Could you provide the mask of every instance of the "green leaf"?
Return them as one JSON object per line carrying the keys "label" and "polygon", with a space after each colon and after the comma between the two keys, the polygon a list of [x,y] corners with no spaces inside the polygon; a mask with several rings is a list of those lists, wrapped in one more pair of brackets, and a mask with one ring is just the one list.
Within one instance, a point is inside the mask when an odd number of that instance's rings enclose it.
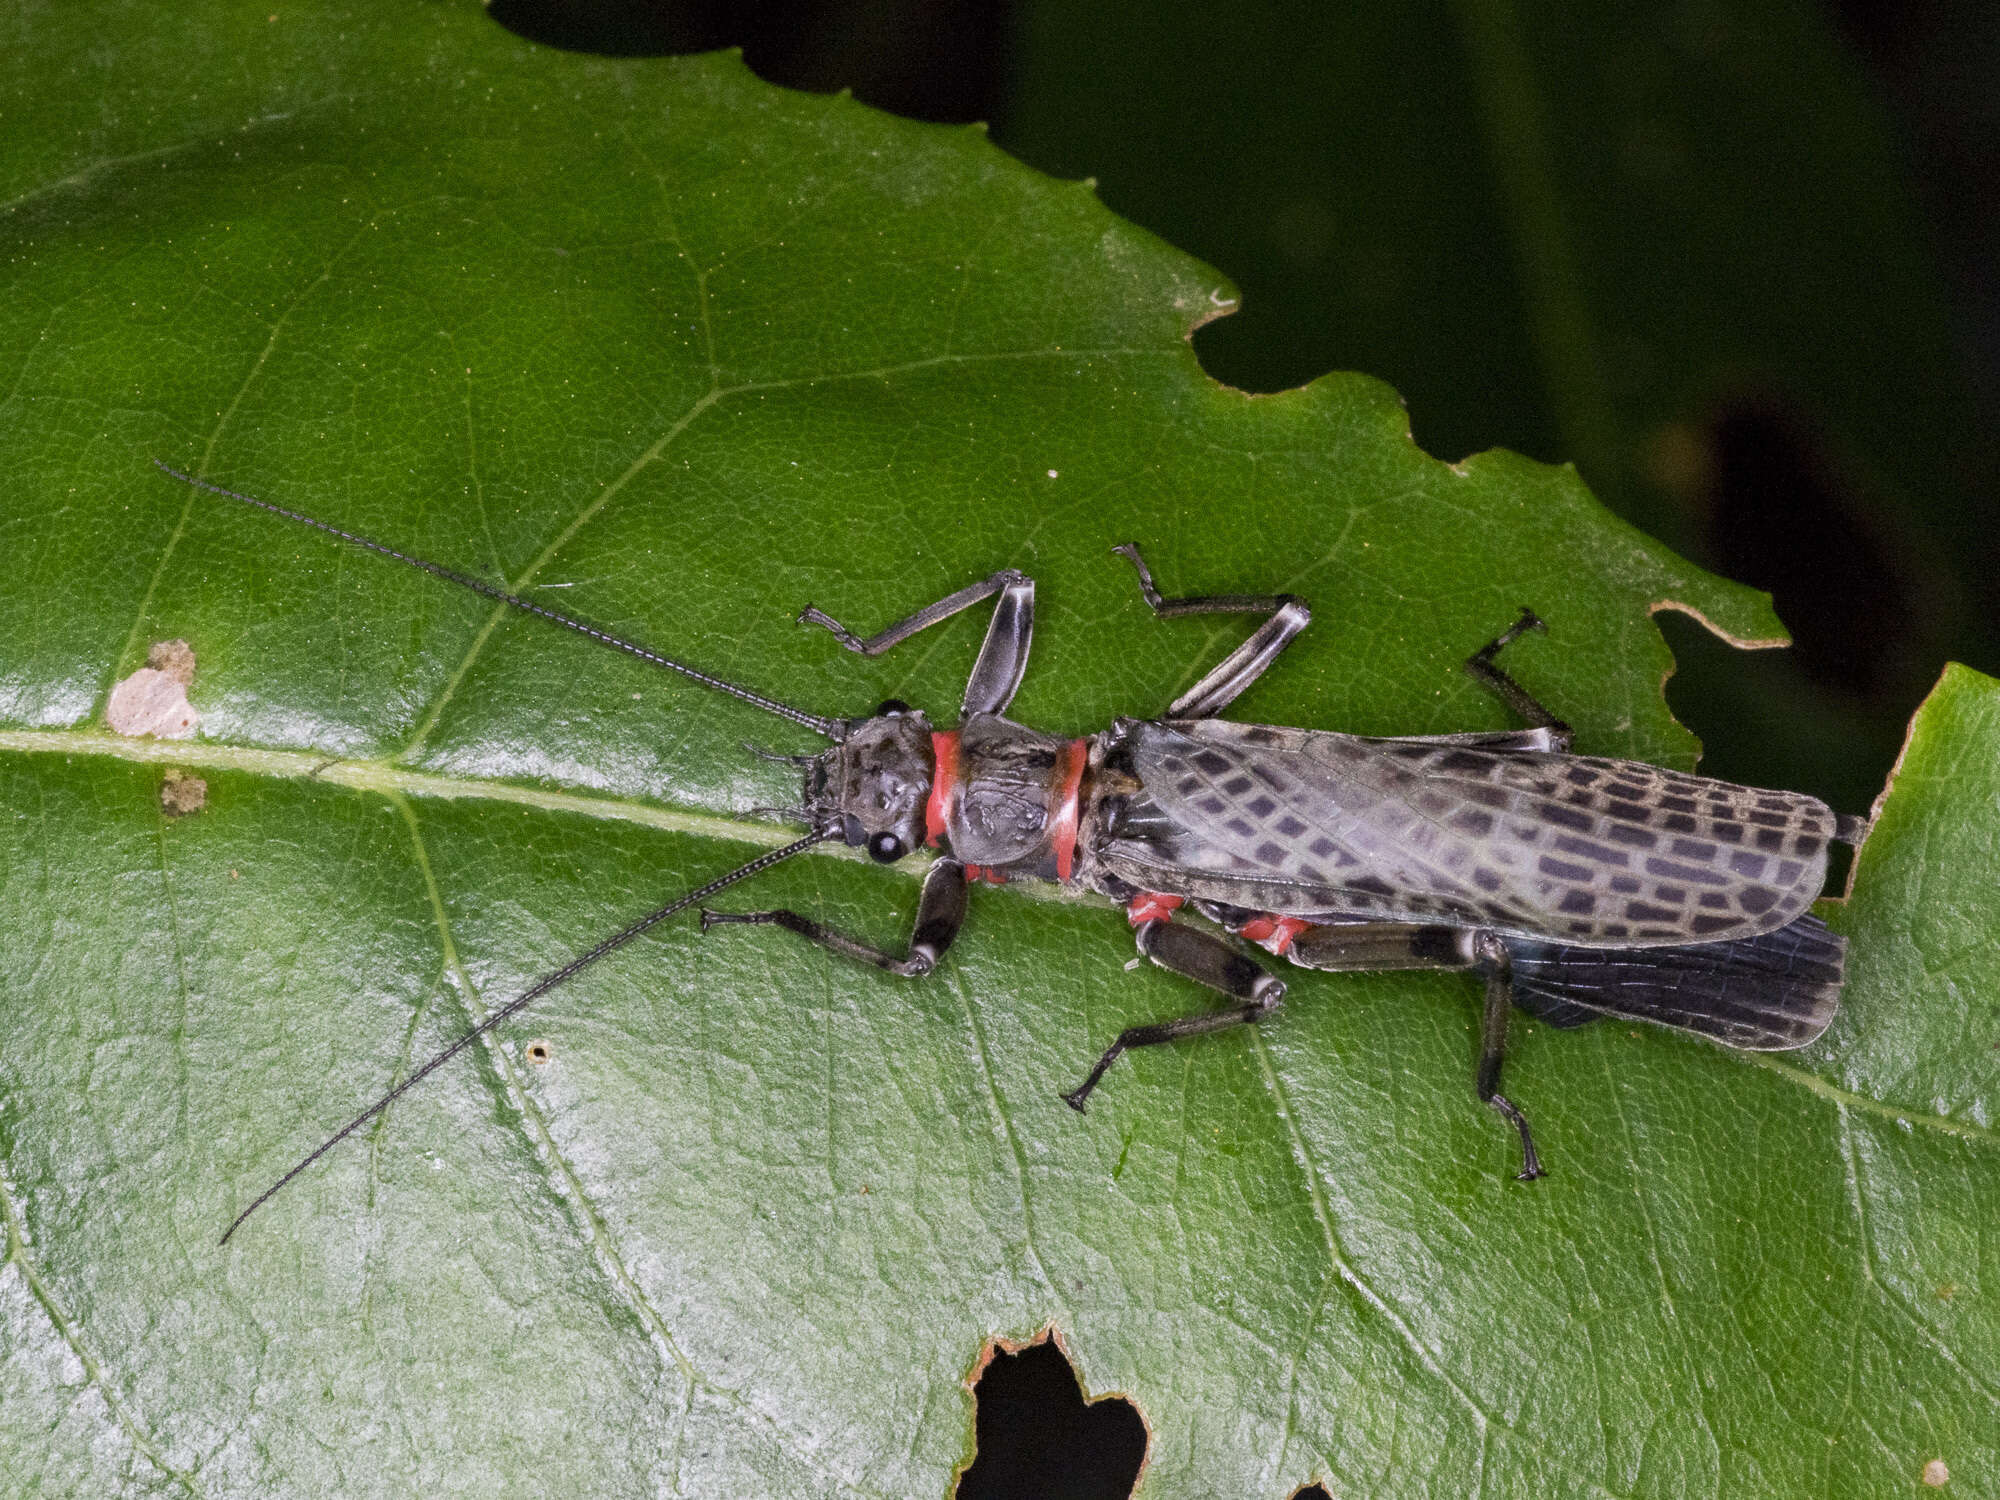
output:
{"label": "green leaf", "polygon": [[[1205,0],[1155,0],[1144,7],[1020,0],[1000,144],[1048,172],[1095,175],[1110,206],[1230,273],[1246,305],[1198,337],[1205,365],[1231,383],[1268,390],[1332,367],[1368,370],[1400,389],[1423,447],[1446,458],[1496,444],[1573,462],[1609,507],[1672,544],[1778,573],[1803,649],[1744,661],[1670,621],[1681,669],[1672,688],[1735,775],[1860,803],[1872,796],[1942,656],[2000,660],[1992,595],[1990,416],[1977,400],[1950,307],[1951,222],[1926,224],[1918,199],[1947,216],[1959,179],[1925,131],[1941,95],[1907,87],[1931,106],[1891,119],[1894,78],[1865,72],[1851,13],[1799,0],[1711,0],[1648,6],[1462,0],[1436,5],[1271,0],[1229,16],[1226,46]],[[1757,536],[1791,530],[1791,567],[1757,557]],[[1729,448],[1723,431],[1749,424],[1767,440]],[[1950,35],[1941,10],[1902,36]],[[1936,73],[1907,58],[1889,73],[1927,79]],[[1809,496],[1821,524],[1796,522]]]}
{"label": "green leaf", "polygon": [[[1219,277],[983,141],[760,85],[730,56],[614,64],[537,51],[458,4],[396,12],[206,7],[204,23],[106,3],[16,21],[0,160],[0,529],[14,578],[0,603],[0,905],[11,1044],[0,1053],[0,1470],[39,1493],[941,1495],[968,1454],[971,1372],[987,1339],[1058,1330],[1088,1389],[1128,1393],[1152,1427],[1146,1494],[1285,1494],[1316,1475],[1341,1494],[1879,1494],[1942,1455],[1972,1494],[1996,1480],[1991,1061],[1952,1060],[1992,1035],[1993,953],[1977,907],[1991,861],[1940,862],[1947,839],[1992,851],[1992,685],[1951,678],[1858,872],[1852,1002],[1819,1055],[1764,1064],[1664,1033],[1522,1029],[1509,1075],[1557,1174],[1533,1190],[1511,1183],[1512,1136],[1472,1100],[1473,990],[1457,976],[1294,976],[1286,1014],[1263,1028],[1122,1062],[1087,1118],[1056,1100],[1120,1026],[1188,1009],[1186,986],[1126,965],[1124,922],[1105,905],[985,890],[947,966],[920,985],[837,964],[778,932],[661,927],[423,1085],[217,1246],[229,1219],[310,1146],[477,1015],[641,912],[787,837],[753,810],[797,798],[796,782],[740,745],[811,748],[801,731],[391,564],[160,477],[154,456],[509,585],[824,714],[898,695],[948,715],[984,627],[967,615],[872,663],[790,623],[806,601],[870,628],[1007,564],[1037,577],[1041,632],[1018,716],[1072,734],[1159,709],[1243,629],[1153,621],[1110,544],[1137,537],[1170,591],[1292,588],[1319,606],[1315,625],[1240,705],[1244,718],[1384,733],[1504,726],[1458,663],[1531,599],[1552,626],[1508,659],[1597,752],[1692,763],[1657,691],[1669,661],[1648,612],[1670,600],[1746,641],[1779,633],[1759,596],[1703,575],[1600,510],[1572,474],[1497,452],[1446,467],[1411,445],[1394,393],[1357,375],[1253,399],[1204,378],[1185,334],[1231,301]],[[910,873],[813,856],[744,892],[893,942],[912,908]],[[106,727],[109,691],[170,639],[192,647],[195,739],[132,739]],[[1916,1030],[1921,1068],[1875,1041]]]}
{"label": "green leaf", "polygon": [[[1983,675],[1955,664],[1947,669],[1914,723],[1856,870],[1851,895],[1834,921],[1855,945],[1849,1025],[1829,1034],[1819,1050],[1822,1073],[1856,1095],[1897,1101],[1977,1134],[1994,1125],[2000,1102],[2000,928],[1995,925],[1990,873],[2000,861],[2000,826],[1992,812],[2000,803],[2000,690]],[[1918,995],[1938,1003],[1912,1005]]]}

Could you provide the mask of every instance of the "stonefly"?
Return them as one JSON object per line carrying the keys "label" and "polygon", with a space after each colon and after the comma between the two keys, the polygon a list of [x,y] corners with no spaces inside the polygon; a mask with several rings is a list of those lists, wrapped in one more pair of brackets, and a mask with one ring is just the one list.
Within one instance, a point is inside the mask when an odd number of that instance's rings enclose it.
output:
{"label": "stonefly", "polygon": [[[1526,1181],[1543,1174],[1527,1118],[1498,1090],[1511,1005],[1565,1028],[1605,1015],[1665,1025],[1750,1051],[1799,1048],[1822,1034],[1839,1006],[1846,944],[1808,911],[1824,882],[1830,840],[1858,844],[1867,826],[1804,794],[1756,790],[1634,762],[1568,754],[1571,731],[1495,663],[1501,649],[1542,622],[1530,611],[1467,660],[1467,670],[1532,726],[1521,731],[1382,738],[1220,721],[1216,716],[1267,670],[1311,618],[1304,600],[1288,595],[1162,598],[1136,545],[1121,546],[1156,617],[1235,612],[1266,617],[1244,643],[1154,719],[1120,719],[1098,734],[1069,739],[1033,731],[1004,717],[1028,665],[1034,580],[1002,569],[863,640],[816,607],[798,617],[871,657],[976,604],[996,602],[953,729],[936,729],[922,711],[892,700],[866,718],[832,719],[800,711],[441,565],[160,464],[172,478],[304,524],[588,636],[815,731],[833,747],[790,759],[804,768],[805,835],[655,910],[543,978],[435,1056],[315,1149],[243,1210],[221,1239],[319,1157],[488,1030],[661,921],[815,844],[837,838],[885,864],[933,848],[906,954],[898,957],[792,911],[700,912],[701,925],[770,924],[904,978],[930,974],[962,928],[970,884],[1046,879],[1099,892],[1124,905],[1142,956],[1225,997],[1227,1005],[1122,1031],[1064,1100],[1079,1111],[1122,1053],[1262,1020],[1287,989],[1246,946],[1315,970],[1466,969],[1481,975],[1486,999],[1474,1091],[1518,1131]],[[1187,909],[1236,939],[1174,920]]]}

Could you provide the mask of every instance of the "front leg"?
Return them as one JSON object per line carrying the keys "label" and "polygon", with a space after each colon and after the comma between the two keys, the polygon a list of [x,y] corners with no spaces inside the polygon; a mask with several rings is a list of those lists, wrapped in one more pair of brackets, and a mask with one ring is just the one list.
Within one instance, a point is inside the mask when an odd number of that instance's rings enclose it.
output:
{"label": "front leg", "polygon": [[1032,579],[1016,570],[1004,569],[918,611],[869,638],[858,637],[826,613],[810,605],[798,617],[800,623],[817,624],[829,630],[849,650],[873,658],[920,631],[998,594],[992,621],[965,690],[961,716],[1004,713],[1024,676],[1031,645],[1035,586]]}
{"label": "front leg", "polygon": [[959,933],[967,908],[967,884],[963,865],[949,857],[936,860],[925,877],[907,955],[900,958],[787,909],[732,914],[702,909],[701,930],[724,924],[778,925],[826,948],[904,977],[917,978],[929,974]]}

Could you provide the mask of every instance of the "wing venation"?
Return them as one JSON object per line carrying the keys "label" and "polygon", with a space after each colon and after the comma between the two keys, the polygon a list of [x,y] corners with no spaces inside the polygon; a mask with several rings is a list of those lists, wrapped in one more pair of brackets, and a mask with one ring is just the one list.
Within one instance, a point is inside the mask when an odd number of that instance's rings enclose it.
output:
{"label": "wing venation", "polygon": [[1509,943],[1516,999],[1526,1008],[1575,1008],[1687,1030],[1745,1050],[1784,1050],[1806,1045],[1822,1034],[1838,1009],[1844,974],[1845,941],[1813,916],[1805,916],[1776,931],[1748,939],[1633,951],[1518,941]]}
{"label": "wing venation", "polygon": [[[1125,735],[1140,782],[1172,833],[1106,841],[1105,862],[1136,883],[1290,913],[1329,911],[1435,920],[1594,947],[1642,947],[1742,940],[1783,928],[1804,914],[1822,887],[1835,818],[1825,804],[1803,794],[1761,791],[1634,762],[1434,741],[1373,739],[1323,732],[1204,720],[1126,725]],[[1179,870],[1186,887],[1165,883]]]}

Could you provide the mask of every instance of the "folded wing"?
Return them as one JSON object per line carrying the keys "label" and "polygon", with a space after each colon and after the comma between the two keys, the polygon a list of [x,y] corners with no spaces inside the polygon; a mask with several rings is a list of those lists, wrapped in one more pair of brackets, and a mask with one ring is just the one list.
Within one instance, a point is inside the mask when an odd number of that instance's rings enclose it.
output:
{"label": "folded wing", "polygon": [[1751,1050],[1783,1050],[1807,1045],[1823,1032],[1839,1008],[1846,942],[1813,916],[1805,916],[1774,932],[1735,941],[1635,950],[1593,948],[1526,941],[1509,941],[1517,1003],[1557,1025],[1573,1025],[1591,1013],[1659,1024],[1704,1035],[1733,1047]]}
{"label": "folded wing", "polygon": [[1777,931],[1803,916],[1823,885],[1834,816],[1823,803],[1802,794],[1761,791],[1627,761],[1199,720],[1129,725],[1125,736],[1140,783],[1159,814],[1146,837],[1106,840],[1104,861],[1132,883],[1294,914],[1376,915],[1433,920],[1605,949],[1734,942]]}

